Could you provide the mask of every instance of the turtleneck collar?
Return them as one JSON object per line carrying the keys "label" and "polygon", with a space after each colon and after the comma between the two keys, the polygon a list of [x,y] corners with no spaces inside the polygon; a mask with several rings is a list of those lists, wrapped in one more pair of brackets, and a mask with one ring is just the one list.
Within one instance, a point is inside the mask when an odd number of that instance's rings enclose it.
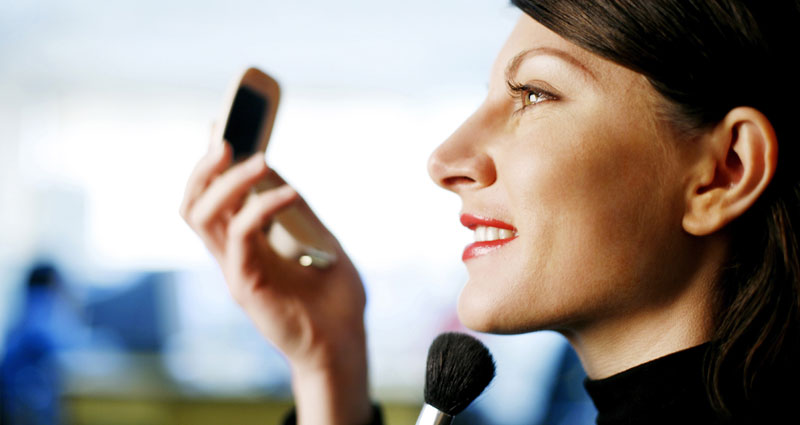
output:
{"label": "turtleneck collar", "polygon": [[725,423],[716,419],[716,415],[710,404],[705,385],[703,368],[705,356],[709,345],[703,344],[659,358],[604,379],[596,380],[586,380],[584,384],[598,411],[597,425],[620,424],[690,424],[697,423],[710,424]]}

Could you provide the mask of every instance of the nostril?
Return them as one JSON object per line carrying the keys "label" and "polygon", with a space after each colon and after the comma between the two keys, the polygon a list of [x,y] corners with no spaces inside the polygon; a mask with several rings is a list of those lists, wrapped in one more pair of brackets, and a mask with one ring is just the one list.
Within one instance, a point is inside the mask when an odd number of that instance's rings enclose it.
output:
{"label": "nostril", "polygon": [[453,187],[470,184],[475,183],[475,180],[469,177],[463,176],[452,176],[454,177],[449,177],[442,179],[442,185],[446,187]]}

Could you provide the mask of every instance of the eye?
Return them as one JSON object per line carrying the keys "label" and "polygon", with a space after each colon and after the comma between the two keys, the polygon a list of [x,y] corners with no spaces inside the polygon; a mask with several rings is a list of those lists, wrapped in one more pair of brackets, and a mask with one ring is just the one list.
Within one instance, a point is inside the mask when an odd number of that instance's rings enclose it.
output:
{"label": "eye", "polygon": [[521,106],[519,110],[522,110],[530,106],[541,103],[548,100],[554,100],[558,98],[550,92],[530,84],[521,84],[511,81],[507,81],[510,96],[518,100]]}
{"label": "eye", "polygon": [[522,103],[525,108],[530,105],[539,103],[545,99],[544,93],[528,90],[523,93],[522,99]]}

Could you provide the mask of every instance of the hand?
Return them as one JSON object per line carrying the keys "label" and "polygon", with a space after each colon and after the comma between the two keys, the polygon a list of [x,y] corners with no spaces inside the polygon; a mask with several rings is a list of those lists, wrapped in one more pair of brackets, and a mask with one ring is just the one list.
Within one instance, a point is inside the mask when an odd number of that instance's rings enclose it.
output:
{"label": "hand", "polygon": [[[294,386],[299,422],[320,424],[330,423],[353,424],[368,420],[371,410],[367,394],[366,371],[366,345],[363,322],[365,295],[358,273],[340,246],[314,215],[307,205],[291,187],[286,184],[251,196],[250,189],[263,178],[278,178],[266,165],[261,154],[230,167],[232,155],[230,146],[226,143],[212,147],[196,166],[188,181],[180,212],[182,217],[200,237],[219,264],[232,296],[245,311],[261,333],[287,356],[294,376]],[[331,239],[336,250],[337,261],[325,270],[302,266],[296,261],[282,258],[272,249],[263,232],[275,214],[290,206],[296,208]]]}

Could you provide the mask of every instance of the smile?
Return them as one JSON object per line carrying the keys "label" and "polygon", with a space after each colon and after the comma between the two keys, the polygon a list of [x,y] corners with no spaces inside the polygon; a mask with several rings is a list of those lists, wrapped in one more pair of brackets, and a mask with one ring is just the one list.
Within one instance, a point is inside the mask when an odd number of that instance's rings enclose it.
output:
{"label": "smile", "polygon": [[514,237],[514,231],[507,229],[501,229],[496,227],[484,226],[477,226],[474,230],[475,242],[481,242],[494,241],[502,239],[509,239]]}
{"label": "smile", "polygon": [[475,242],[467,246],[462,255],[462,260],[464,261],[490,253],[500,248],[517,237],[516,230],[512,225],[498,220],[486,218],[468,214],[463,214],[461,217],[461,224],[469,228],[474,231]]}

